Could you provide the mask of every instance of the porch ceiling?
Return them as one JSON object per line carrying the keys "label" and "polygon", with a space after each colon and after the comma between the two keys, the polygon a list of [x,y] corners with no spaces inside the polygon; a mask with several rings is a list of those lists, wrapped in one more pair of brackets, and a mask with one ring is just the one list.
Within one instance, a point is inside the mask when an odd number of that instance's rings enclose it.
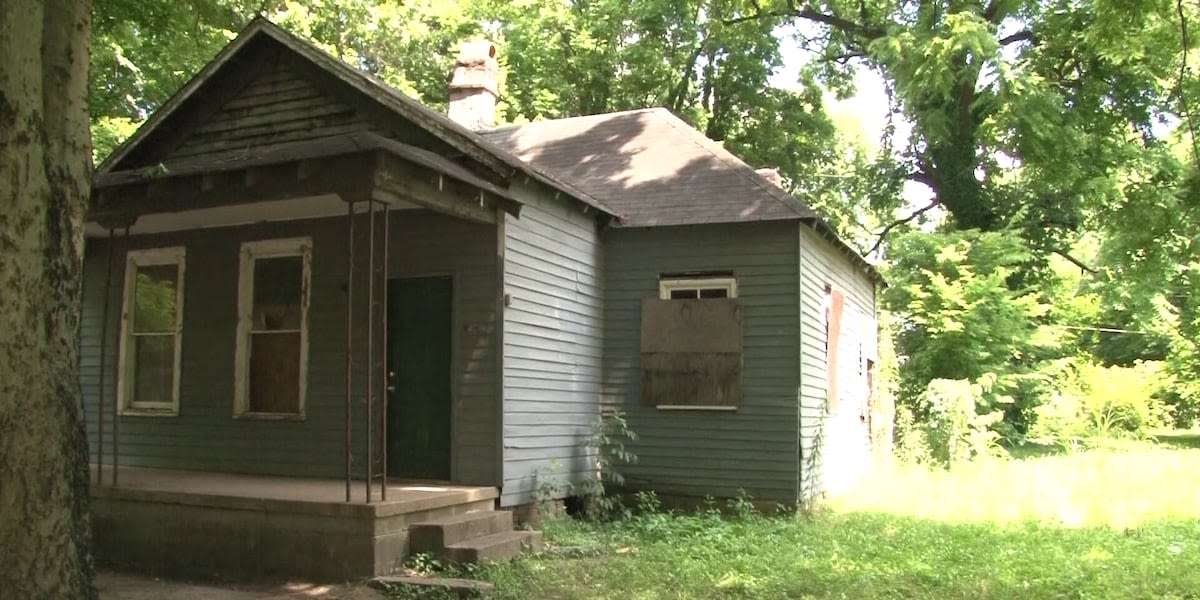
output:
{"label": "porch ceiling", "polygon": [[[128,230],[130,235],[139,235],[270,222],[310,219],[347,215],[347,203],[334,193],[321,195],[279,200],[247,203],[188,210],[141,215]],[[85,236],[92,238],[104,238],[109,236],[109,230],[97,223],[89,221],[85,226]],[[397,200],[391,205],[391,209],[420,209],[420,205],[402,200]],[[356,203],[355,213],[366,213],[369,205],[365,203]],[[123,229],[115,234],[123,233]]]}

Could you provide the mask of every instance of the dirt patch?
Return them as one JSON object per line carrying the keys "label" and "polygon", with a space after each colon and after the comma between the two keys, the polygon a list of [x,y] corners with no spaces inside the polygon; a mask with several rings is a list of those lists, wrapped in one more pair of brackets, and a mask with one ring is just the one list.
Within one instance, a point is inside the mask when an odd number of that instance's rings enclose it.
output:
{"label": "dirt patch", "polygon": [[101,570],[97,575],[96,583],[101,600],[300,600],[304,599],[325,600],[382,600],[384,596],[363,584],[322,585],[303,582],[293,582],[253,584],[231,584],[189,583],[162,579],[149,576]]}

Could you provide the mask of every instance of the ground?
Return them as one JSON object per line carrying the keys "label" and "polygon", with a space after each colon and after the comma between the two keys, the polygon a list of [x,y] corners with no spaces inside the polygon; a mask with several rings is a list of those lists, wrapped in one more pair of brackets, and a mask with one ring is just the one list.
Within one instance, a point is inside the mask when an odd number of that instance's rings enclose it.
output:
{"label": "ground", "polygon": [[166,580],[141,575],[102,570],[98,574],[96,583],[102,600],[300,600],[304,599],[327,600],[381,600],[384,596],[364,585],[318,585],[300,582],[241,585],[197,584]]}
{"label": "ground", "polygon": [[[1129,598],[1198,599],[1200,587],[1200,434],[1165,436],[1157,442],[1126,442],[1089,449],[1020,448],[1012,459],[983,461],[948,471],[899,466],[881,469],[851,493],[812,514],[762,515],[744,500],[721,505],[720,509],[687,516],[647,510],[627,521],[604,524],[561,521],[545,525],[550,549],[544,555],[453,573],[490,580],[497,585],[496,598],[516,600],[718,598],[923,598],[980,600],[1018,598]],[[184,585],[174,589],[148,579],[130,587],[130,577],[102,576],[102,598],[139,600],[143,598],[253,600],[313,597],[365,600],[374,592],[363,587],[219,590]],[[416,560],[416,568],[437,568],[427,560]]]}

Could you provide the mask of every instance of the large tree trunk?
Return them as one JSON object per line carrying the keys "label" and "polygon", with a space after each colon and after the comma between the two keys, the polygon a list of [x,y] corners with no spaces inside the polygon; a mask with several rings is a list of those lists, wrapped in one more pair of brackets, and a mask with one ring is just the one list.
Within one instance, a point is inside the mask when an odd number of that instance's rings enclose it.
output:
{"label": "large tree trunk", "polygon": [[77,360],[83,215],[89,188],[91,163],[87,95],[88,46],[91,8],[89,0],[0,0],[0,557],[0,596],[7,598],[94,598],[90,549],[87,451],[77,371]]}

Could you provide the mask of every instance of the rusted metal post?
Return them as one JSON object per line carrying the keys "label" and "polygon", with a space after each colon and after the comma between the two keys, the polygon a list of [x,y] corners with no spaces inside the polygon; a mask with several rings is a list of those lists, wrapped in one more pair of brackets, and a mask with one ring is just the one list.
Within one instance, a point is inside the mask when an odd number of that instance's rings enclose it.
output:
{"label": "rusted metal post", "polygon": [[352,405],[352,369],[353,339],[352,335],[353,319],[354,255],[354,200],[347,200],[348,212],[347,230],[348,240],[347,252],[346,325],[345,372],[344,438],[345,490],[345,502],[351,502],[351,427]]}
{"label": "rusted metal post", "polygon": [[[114,364],[112,416],[112,486],[116,487],[118,483],[119,457],[119,400],[121,380],[120,373],[120,361],[116,360]],[[128,250],[128,242],[130,229],[128,225],[124,228],[123,245],[126,251]],[[123,341],[118,338],[118,349]],[[124,294],[122,290],[122,304],[124,300]],[[125,275],[125,268],[121,272]]]}
{"label": "rusted metal post", "polygon": [[97,412],[97,485],[101,485],[103,481],[103,468],[104,452],[103,448],[104,428],[104,404],[107,348],[107,340],[109,309],[111,298],[111,289],[112,263],[114,259],[115,233],[114,228],[108,228],[107,257],[104,282],[102,290],[102,306],[100,340],[99,372],[97,389],[98,393]]}
{"label": "rusted metal post", "polygon": [[387,501],[387,409],[390,383],[388,375],[388,294],[390,223],[390,206],[385,203],[383,213],[383,249],[381,277],[382,281],[381,324],[382,341],[381,346],[381,366],[382,407],[380,411],[381,469],[381,484],[380,488],[381,500]]}
{"label": "rusted metal post", "polygon": [[366,475],[365,482],[366,502],[370,503],[372,499],[373,453],[372,443],[374,390],[374,332],[375,274],[375,232],[376,226],[375,211],[375,200],[368,200],[369,211],[368,222],[369,226],[368,243],[369,247],[368,262],[368,297],[366,338],[367,336],[366,383],[367,393],[365,423],[365,465]]}

